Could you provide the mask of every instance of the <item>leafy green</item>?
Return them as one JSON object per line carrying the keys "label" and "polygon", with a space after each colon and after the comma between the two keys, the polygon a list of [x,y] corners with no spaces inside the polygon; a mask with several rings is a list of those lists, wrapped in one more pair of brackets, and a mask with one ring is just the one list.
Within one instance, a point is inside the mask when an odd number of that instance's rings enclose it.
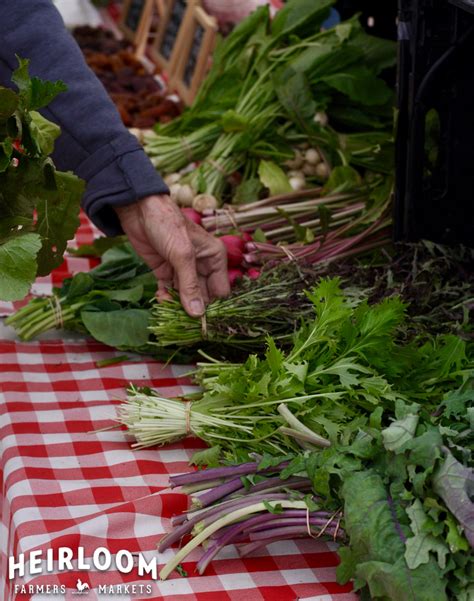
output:
{"label": "leafy green", "polygon": [[46,155],[53,154],[55,140],[57,139],[60,134],[60,127],[44,118],[41,114],[36,111],[31,111],[30,114],[31,118],[30,129],[33,137],[37,143],[39,152]]}
{"label": "leafy green", "polygon": [[[0,88],[0,242],[3,259],[0,265],[0,279],[2,283],[0,298],[14,300],[23,299],[36,274],[45,275],[61,263],[67,240],[72,238],[79,224],[78,216],[79,204],[84,188],[83,183],[71,173],[57,172],[49,156],[53,151],[54,143],[60,132],[59,127],[46,119],[36,111],[51,102],[58,93],[67,89],[62,82],[50,83],[29,76],[27,60],[18,58],[19,64],[11,79],[18,89],[18,93],[6,88]],[[17,276],[12,278],[12,271],[17,271]],[[39,239],[42,248],[36,248]]]}
{"label": "leafy green", "polygon": [[410,519],[410,525],[414,536],[408,538],[406,542],[405,559],[408,566],[412,571],[420,565],[429,563],[430,559],[430,552],[436,553],[439,567],[442,569],[446,568],[447,555],[449,551],[448,547],[443,544],[427,531],[428,518],[419,499],[416,499],[412,506],[407,508],[406,511]]}
{"label": "leafy green", "polygon": [[448,451],[446,451],[446,458],[439,468],[434,477],[434,489],[443,500],[448,508],[457,519],[459,523],[462,527],[465,535],[471,546],[474,547],[474,503],[472,499],[474,488],[474,475],[472,470],[464,466]]}
{"label": "leafy green", "polygon": [[393,92],[382,80],[377,78],[368,68],[364,66],[354,67],[345,71],[322,77],[321,81],[331,87],[346,95],[352,100],[358,103],[369,106],[376,105],[382,105],[388,102],[392,98]]}
{"label": "leafy green", "polygon": [[30,287],[36,276],[36,258],[41,246],[41,240],[39,234],[29,233],[9,239],[0,246],[0,298],[7,301],[22,298],[27,294]]}
{"label": "leafy green", "polygon": [[95,339],[108,345],[121,349],[139,349],[143,347],[148,343],[149,335],[148,327],[149,323],[149,312],[143,309],[124,309],[126,310],[108,311],[93,311],[83,310],[81,314],[81,320],[88,331]]}
{"label": "leafy green", "polygon": [[301,35],[302,31],[311,28],[315,31],[319,29],[324,21],[329,15],[329,11],[335,0],[295,0],[286,4],[284,8],[278,12],[272,23],[272,34],[276,36],[287,36],[290,34],[297,34]]}
{"label": "leafy green", "polygon": [[287,193],[293,191],[289,183],[288,178],[282,169],[276,164],[272,162],[261,160],[258,171],[261,183],[267,188],[269,189],[271,196]]}
{"label": "leafy green", "polygon": [[441,573],[433,559],[412,569],[405,563],[404,552],[405,542],[410,530],[401,520],[403,512],[398,502],[389,496],[381,478],[378,474],[370,471],[356,473],[347,477],[342,488],[344,500],[345,527],[351,540],[350,568],[347,564],[347,551],[343,558],[346,562],[338,571],[338,575],[346,580],[349,574],[355,576],[355,586],[356,590],[367,584],[373,599],[403,599],[407,601],[446,601],[447,597]]}

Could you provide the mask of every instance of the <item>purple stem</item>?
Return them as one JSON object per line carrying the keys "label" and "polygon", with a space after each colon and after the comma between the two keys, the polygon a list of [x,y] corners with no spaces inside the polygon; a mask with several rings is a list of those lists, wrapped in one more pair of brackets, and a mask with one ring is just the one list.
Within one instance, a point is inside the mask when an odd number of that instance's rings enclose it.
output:
{"label": "purple stem", "polygon": [[212,516],[213,520],[209,519],[211,516],[206,515],[202,520],[204,527],[208,526],[222,515],[229,513],[229,507],[232,511],[260,502],[269,501],[290,500],[290,499],[287,493],[275,493],[269,494],[252,495],[238,498],[234,501],[220,505],[220,511]]}
{"label": "purple stem", "polygon": [[171,524],[173,528],[182,524],[187,521],[189,516],[187,512],[171,517]]}
{"label": "purple stem", "polygon": [[209,564],[216,555],[223,547],[232,542],[232,540],[242,532],[246,531],[251,527],[258,524],[264,524],[278,518],[280,514],[275,514],[267,513],[263,515],[258,515],[233,525],[216,540],[213,544],[209,546],[205,553],[201,557],[197,564],[196,568],[201,576]]}
{"label": "purple stem", "polygon": [[277,485],[281,488],[293,488],[293,484],[301,483],[302,485],[306,485],[311,486],[311,483],[309,479],[298,477],[293,477],[286,480],[283,480],[278,476],[269,478],[254,485],[245,493],[250,494],[263,491],[272,488],[273,485]]}
{"label": "purple stem", "polygon": [[[310,536],[306,523],[293,526],[286,526],[278,528],[273,528],[269,530],[258,532],[251,532],[249,535],[250,540],[254,542],[259,540],[276,539],[280,538],[281,536],[286,537],[286,535],[305,535]],[[328,526],[321,535],[325,534],[334,535],[336,531],[337,525],[332,526]],[[343,534],[340,528],[338,534]],[[322,525],[326,524],[327,520],[322,524]],[[317,536],[317,531],[314,535]]]}
{"label": "purple stem", "polygon": [[181,524],[160,540],[158,547],[159,552],[162,552],[178,541],[184,536],[192,531],[194,525],[202,521],[206,524],[211,523],[221,515],[227,513],[231,510],[237,509],[241,507],[265,500],[279,500],[288,499],[288,494],[280,494],[278,495],[257,495],[249,497],[241,498],[219,504],[203,512],[199,512],[193,516],[192,514],[187,521]]}
{"label": "purple stem", "polygon": [[188,484],[192,484],[208,480],[213,480],[221,478],[245,475],[259,472],[263,474],[281,471],[285,467],[289,464],[285,462],[277,466],[258,471],[258,462],[251,462],[239,465],[219,468],[211,468],[174,476],[170,477],[169,481],[171,488]]}
{"label": "purple stem", "polygon": [[[267,530],[269,528],[278,528],[278,527],[307,525],[307,517],[290,518],[280,517],[272,521],[270,525],[261,526],[261,525],[253,527],[249,532],[259,532],[263,530]],[[320,517],[310,514],[309,523],[316,526],[323,526],[328,523],[331,516],[329,513],[327,516]]]}
{"label": "purple stem", "polygon": [[193,498],[193,504],[199,508],[204,508],[218,500],[223,498],[242,488],[242,482],[240,476],[236,478],[216,487],[209,491],[199,496]]}

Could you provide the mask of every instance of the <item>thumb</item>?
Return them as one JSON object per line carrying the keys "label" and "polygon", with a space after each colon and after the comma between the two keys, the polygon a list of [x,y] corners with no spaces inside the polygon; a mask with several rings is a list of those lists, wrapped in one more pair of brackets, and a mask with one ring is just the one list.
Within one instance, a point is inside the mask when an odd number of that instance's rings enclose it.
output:
{"label": "thumb", "polygon": [[197,271],[195,254],[192,245],[190,244],[180,248],[175,257],[169,259],[174,269],[178,281],[180,298],[183,306],[187,313],[193,317],[199,317],[203,315],[205,311],[205,305],[199,283]]}

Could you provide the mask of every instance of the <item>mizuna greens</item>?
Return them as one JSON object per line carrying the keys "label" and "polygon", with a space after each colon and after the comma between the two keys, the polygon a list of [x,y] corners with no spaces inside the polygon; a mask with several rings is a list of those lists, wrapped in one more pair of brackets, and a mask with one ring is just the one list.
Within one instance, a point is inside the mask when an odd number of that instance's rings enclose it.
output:
{"label": "mizuna greens", "polygon": [[[298,442],[320,445],[335,444],[343,431],[346,440],[360,428],[369,423],[369,415],[376,410],[391,416],[398,402],[418,402],[435,411],[445,392],[462,385],[466,378],[472,377],[472,345],[468,346],[465,341],[452,335],[444,335],[424,341],[399,342],[394,335],[404,322],[405,307],[398,298],[388,298],[373,306],[362,300],[344,296],[337,279],[324,279],[307,295],[313,306],[314,317],[305,318],[293,337],[293,344],[287,349],[278,349],[278,343],[269,336],[264,356],[250,355],[243,364],[214,361],[198,364],[196,379],[203,389],[202,396],[186,407],[178,405],[180,412],[164,409],[165,401],[132,389],[120,413],[120,419],[133,433],[140,447],[166,442],[159,432],[169,431],[171,441],[188,431],[212,444],[218,444],[227,459],[238,458],[239,449],[258,452],[283,453],[298,450]],[[306,440],[311,433],[319,439]],[[153,424],[157,427],[155,439]]]}
{"label": "mizuna greens", "polygon": [[37,275],[45,275],[60,264],[68,240],[72,238],[79,224],[78,213],[84,183],[71,173],[57,172],[49,156],[53,151],[54,143],[60,132],[60,128],[42,116],[38,111],[50,103],[57,94],[66,90],[66,86],[61,82],[49,82],[30,77],[28,71],[28,60],[18,58],[19,65],[11,78],[18,91],[0,86],[0,299],[13,301],[23,298]]}

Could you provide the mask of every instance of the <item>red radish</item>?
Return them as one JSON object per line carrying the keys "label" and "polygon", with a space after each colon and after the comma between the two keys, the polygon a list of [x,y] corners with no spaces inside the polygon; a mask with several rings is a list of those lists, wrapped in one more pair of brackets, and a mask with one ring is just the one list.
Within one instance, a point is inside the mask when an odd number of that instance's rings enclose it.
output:
{"label": "red radish", "polygon": [[248,243],[253,241],[253,239],[250,233],[248,232],[241,232],[241,237],[244,242]]}
{"label": "red radish", "polygon": [[185,207],[187,208],[181,208],[181,211],[184,215],[186,217],[191,221],[199,225],[201,225],[202,219],[201,215],[195,210],[189,207]]}
{"label": "red radish", "polygon": [[242,278],[243,277],[243,273],[241,269],[236,268],[232,268],[228,270],[228,277],[230,285],[233,286],[236,282],[238,280]]}
{"label": "red radish", "polygon": [[15,139],[12,144],[13,148],[19,152],[20,154],[24,154],[25,151],[21,143],[21,141],[18,137],[18,139]]}
{"label": "red radish", "polygon": [[261,273],[259,269],[252,267],[253,268],[249,268],[247,272],[247,275],[249,278],[254,280],[259,278]]}
{"label": "red radish", "polygon": [[257,248],[256,244],[252,241],[247,243],[246,242],[245,250],[248,252],[252,252],[256,250]]}
{"label": "red radish", "polygon": [[243,260],[243,255],[245,248],[245,243],[243,239],[239,236],[235,235],[225,235],[219,238],[224,244],[226,248],[228,261],[228,265],[231,267],[238,267],[242,264]]}

